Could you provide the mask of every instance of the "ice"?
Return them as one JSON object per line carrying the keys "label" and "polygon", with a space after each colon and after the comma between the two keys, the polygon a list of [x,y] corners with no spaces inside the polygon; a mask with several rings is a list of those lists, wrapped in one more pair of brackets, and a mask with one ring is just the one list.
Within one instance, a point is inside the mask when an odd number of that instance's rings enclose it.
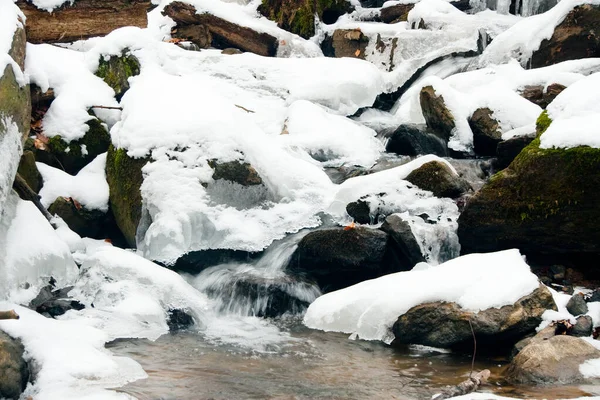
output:
{"label": "ice", "polygon": [[29,309],[12,303],[0,302],[0,309],[14,309],[20,316],[19,320],[0,321],[0,329],[21,340],[26,349],[25,356],[35,374],[35,382],[28,385],[23,398],[30,397],[41,400],[89,400],[96,399],[117,400],[134,399],[130,396],[109,390],[111,388],[122,386],[129,382],[148,377],[139,364],[131,359],[113,356],[103,345],[110,339],[105,333],[97,329],[87,326],[79,321],[63,321],[45,317]]}
{"label": "ice", "polygon": [[540,138],[540,148],[570,148],[580,146],[589,146],[595,148],[600,148],[600,127],[598,123],[600,113],[595,105],[600,101],[600,73],[595,73],[580,80],[567,88],[547,107],[548,115],[553,121],[550,126]]}
{"label": "ice", "polygon": [[520,298],[530,293],[537,288],[539,284],[536,276],[532,272],[517,249],[493,253],[466,255],[429,268],[391,274],[380,278],[363,282],[348,288],[324,295],[311,304],[303,321],[309,328],[355,334],[363,340],[380,340],[390,344],[394,335],[389,331],[397,318],[413,307],[422,303],[439,301],[454,302],[465,309],[475,311],[512,304]]}
{"label": "ice", "polygon": [[35,297],[40,288],[48,284],[51,277],[55,279],[59,286],[65,286],[73,282],[77,275],[77,267],[72,258],[68,247],[57,235],[50,224],[31,202],[20,200],[17,195],[12,192],[6,201],[4,213],[0,219],[0,300],[28,301]]}
{"label": "ice", "polygon": [[39,162],[36,164],[43,178],[44,184],[40,192],[41,201],[44,206],[48,207],[60,196],[77,200],[82,206],[89,210],[99,210],[104,212],[108,211],[109,189],[105,174],[106,153],[99,155],[74,176],[70,175],[63,171]]}
{"label": "ice", "polygon": [[0,219],[4,218],[5,210],[5,203],[7,198],[12,190],[12,185],[17,171],[20,158],[22,151],[22,144],[21,140],[22,136],[16,123],[9,117],[4,117],[0,114],[0,128],[5,130],[4,135],[0,136]]}
{"label": "ice", "polygon": [[493,64],[502,64],[507,62],[512,59],[517,59],[524,67],[529,61],[533,53],[538,50],[542,41],[546,39],[550,39],[556,26],[560,24],[571,10],[578,5],[587,4],[599,5],[600,1],[596,0],[561,0],[558,4],[548,11],[544,13],[526,18],[512,26],[512,27],[496,37],[492,43],[486,48],[478,63],[479,67],[484,67]]}

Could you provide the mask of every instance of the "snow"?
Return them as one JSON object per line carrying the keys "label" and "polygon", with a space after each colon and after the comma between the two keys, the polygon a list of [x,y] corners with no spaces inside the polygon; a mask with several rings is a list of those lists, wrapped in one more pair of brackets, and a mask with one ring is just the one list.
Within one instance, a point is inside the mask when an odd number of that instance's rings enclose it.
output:
{"label": "snow", "polygon": [[20,68],[8,53],[11,49],[13,40],[13,35],[18,28],[23,28],[23,21],[25,21],[25,16],[15,4],[12,0],[0,0],[0,78],[3,76],[6,66],[11,65],[19,83],[23,85],[26,83],[22,72]]}
{"label": "snow", "polygon": [[32,397],[41,400],[91,400],[95,399],[118,400],[133,399],[133,397],[107,389],[122,386],[134,380],[146,378],[147,375],[138,363],[128,358],[114,356],[103,346],[110,338],[100,330],[87,326],[78,321],[63,321],[45,317],[27,308],[6,302],[0,302],[0,309],[14,309],[20,316],[19,320],[0,321],[0,329],[21,340],[26,349],[25,357],[36,373],[35,383],[29,384],[22,398]]}
{"label": "snow", "polygon": [[4,131],[0,137],[0,219],[5,215],[5,203],[7,198],[12,190],[12,185],[17,171],[21,153],[22,153],[22,144],[21,140],[22,136],[16,123],[9,117],[4,117],[0,114],[0,132]]}
{"label": "snow", "polygon": [[571,148],[579,146],[589,146],[595,148],[600,148],[600,127],[598,123],[600,113],[596,106],[600,100],[600,73],[595,73],[580,80],[559,94],[555,100],[547,107],[548,115],[553,121],[540,139],[540,148]]}
{"label": "snow", "polygon": [[73,282],[77,275],[77,267],[72,258],[67,245],[58,237],[49,223],[31,202],[20,200],[16,194],[11,193],[6,201],[4,213],[0,219],[0,300],[9,299],[23,301],[27,301],[36,296],[40,288],[47,285],[52,276],[60,286],[65,286]]}
{"label": "snow", "polygon": [[512,59],[516,59],[524,66],[528,63],[535,51],[539,49],[541,42],[552,37],[555,27],[560,24],[571,10],[578,5],[587,4],[599,5],[600,1],[596,0],[563,0],[547,12],[524,19],[496,37],[492,43],[486,48],[479,61],[479,67],[484,67],[494,64],[502,64],[507,62]]}
{"label": "snow", "polygon": [[43,163],[37,162],[36,164],[42,176],[44,183],[43,187],[40,192],[41,201],[44,206],[48,207],[59,197],[69,197],[75,199],[85,208],[89,210],[99,210],[104,212],[108,211],[109,189],[105,173],[106,157],[106,153],[99,155],[74,176],[70,175],[63,171]]}
{"label": "snow", "polygon": [[399,316],[407,312],[410,308],[423,303],[439,301],[454,302],[465,309],[476,312],[494,307],[498,308],[515,302],[520,298],[530,293],[539,286],[537,278],[532,272],[517,249],[493,253],[468,255],[456,258],[438,266],[387,275],[377,279],[366,281],[350,287],[324,295],[311,304],[304,318],[304,322],[309,328],[353,334],[364,340],[379,340],[389,343],[394,339],[390,329]]}

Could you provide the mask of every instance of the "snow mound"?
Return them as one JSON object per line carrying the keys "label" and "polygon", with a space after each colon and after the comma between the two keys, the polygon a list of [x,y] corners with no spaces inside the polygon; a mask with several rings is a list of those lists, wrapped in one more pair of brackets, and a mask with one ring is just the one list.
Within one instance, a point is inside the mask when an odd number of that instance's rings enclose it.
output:
{"label": "snow mound", "polygon": [[355,334],[363,340],[379,340],[389,343],[394,339],[390,329],[397,318],[413,307],[422,303],[439,301],[454,302],[467,310],[479,311],[494,307],[498,308],[512,303],[536,289],[539,285],[537,277],[532,273],[518,250],[514,249],[488,254],[473,254],[460,257],[434,267],[414,269],[408,272],[402,272],[363,282],[348,288],[324,295],[311,304],[303,321],[309,328]]}
{"label": "snow mound", "polygon": [[600,148],[600,126],[598,122],[600,118],[600,112],[597,106],[600,102],[600,73],[596,73],[577,82],[562,92],[557,97],[548,107],[548,115],[553,121],[540,139],[540,148],[570,148],[580,146],[589,146],[595,148]]}
{"label": "snow mound", "polygon": [[10,300],[20,302],[27,302],[37,295],[40,289],[48,284],[52,276],[60,287],[69,285],[76,279],[78,270],[72,258],[68,247],[57,235],[50,224],[31,202],[20,200],[14,192],[9,195],[6,202],[4,212],[0,219],[0,300]]}
{"label": "snow mound", "polygon": [[21,340],[26,349],[25,356],[36,373],[34,385],[29,384],[22,398],[31,397],[42,400],[90,400],[94,399],[119,400],[134,399],[130,396],[109,390],[111,388],[122,386],[129,382],[147,377],[147,375],[138,363],[128,358],[112,356],[110,352],[104,348],[104,344],[110,340],[106,334],[79,321],[63,321],[45,317],[27,308],[0,301],[0,309],[14,309],[20,316],[19,320],[0,321],[0,329]]}
{"label": "snow mound", "polygon": [[74,176],[70,175],[63,171],[39,162],[36,164],[43,178],[44,184],[40,194],[42,204],[47,208],[59,197],[70,197],[76,200],[88,210],[92,210],[96,209],[104,212],[108,211],[109,189],[105,174],[106,153],[99,155]]}

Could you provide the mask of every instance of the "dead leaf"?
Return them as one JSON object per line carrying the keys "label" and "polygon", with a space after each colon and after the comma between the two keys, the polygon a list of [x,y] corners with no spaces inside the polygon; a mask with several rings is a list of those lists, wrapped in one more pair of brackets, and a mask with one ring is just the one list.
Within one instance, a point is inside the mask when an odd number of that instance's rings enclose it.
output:
{"label": "dead leaf", "polygon": [[355,229],[356,225],[355,226],[355,222],[352,222],[352,223],[348,225],[345,228],[344,226],[344,231],[347,231]]}
{"label": "dead leaf", "polygon": [[354,53],[356,57],[360,56],[361,52],[358,48],[355,53]]}

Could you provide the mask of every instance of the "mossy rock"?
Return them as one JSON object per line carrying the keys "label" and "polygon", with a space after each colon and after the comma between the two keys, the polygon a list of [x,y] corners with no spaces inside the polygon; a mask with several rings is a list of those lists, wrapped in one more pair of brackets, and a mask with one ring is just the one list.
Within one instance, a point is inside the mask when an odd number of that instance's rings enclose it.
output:
{"label": "mossy rock", "polygon": [[89,210],[81,205],[74,199],[62,197],[58,197],[50,206],[48,210],[51,215],[56,215],[62,218],[72,231],[83,237],[88,237],[96,239],[109,239],[117,245],[122,244],[123,240],[117,229],[111,211],[105,212],[98,210]]}
{"label": "mossy rock", "polygon": [[216,160],[210,160],[209,165],[214,171],[212,178],[215,180],[223,179],[232,182],[237,183],[243,186],[250,186],[259,185],[263,183],[262,179],[254,168],[248,163],[244,163],[239,161],[235,161],[220,163]]}
{"label": "mossy rock", "polygon": [[122,97],[130,87],[128,79],[133,76],[139,75],[141,67],[138,58],[130,54],[124,54],[120,56],[112,56],[107,59],[101,58],[99,64],[96,75],[104,80],[115,92],[115,97],[120,101]]}
{"label": "mossy rock", "polygon": [[286,30],[301,36],[307,39],[315,35],[315,13],[320,20],[327,24],[333,23],[342,15],[352,10],[351,4],[346,0],[263,0],[258,10],[261,14],[276,22],[279,27]]}
{"label": "mossy rock", "polygon": [[445,163],[437,161],[430,161],[413,171],[404,179],[424,190],[431,191],[437,197],[445,197],[454,198],[458,197],[470,189],[470,185],[465,180],[461,178],[448,167]]}
{"label": "mossy rock", "polygon": [[93,118],[86,123],[89,128],[83,138],[69,142],[62,139],[60,135],[49,138],[48,143],[45,150],[39,149],[26,144],[26,148],[34,151],[37,161],[43,162],[74,175],[100,154],[105,153],[110,145],[110,136],[105,126],[100,120]]}
{"label": "mossy rock", "polygon": [[106,166],[106,175],[110,193],[109,195],[110,207],[114,215],[116,223],[123,234],[129,246],[136,247],[136,233],[139,222],[141,218],[142,202],[142,198],[140,190],[143,180],[142,168],[149,162],[149,158],[144,158],[138,159],[128,156],[126,150],[121,148],[117,149],[111,144],[108,150]]}
{"label": "mossy rock", "polygon": [[502,133],[498,121],[494,118],[492,109],[486,108],[478,108],[471,116],[468,122],[473,134],[473,146],[476,154],[486,156],[492,156],[496,155],[498,145],[502,140]]}
{"label": "mossy rock", "polygon": [[420,103],[423,115],[428,128],[432,130],[437,135],[447,142],[456,126],[454,117],[446,105],[443,96],[437,94],[433,86],[427,86],[422,88],[420,95]]}
{"label": "mossy rock", "polygon": [[43,185],[43,179],[35,163],[36,162],[34,153],[30,150],[26,150],[21,157],[18,168],[18,172],[23,178],[34,192],[39,193]]}
{"label": "mossy rock", "polygon": [[564,259],[575,265],[588,266],[586,259],[596,259],[600,254],[600,230],[597,225],[600,217],[600,150],[584,146],[568,149],[540,149],[540,136],[552,122],[544,111],[538,120],[538,137],[522,151],[506,169],[496,174],[469,202],[460,217],[458,233],[463,253],[484,252],[513,248],[518,248],[532,259]]}

